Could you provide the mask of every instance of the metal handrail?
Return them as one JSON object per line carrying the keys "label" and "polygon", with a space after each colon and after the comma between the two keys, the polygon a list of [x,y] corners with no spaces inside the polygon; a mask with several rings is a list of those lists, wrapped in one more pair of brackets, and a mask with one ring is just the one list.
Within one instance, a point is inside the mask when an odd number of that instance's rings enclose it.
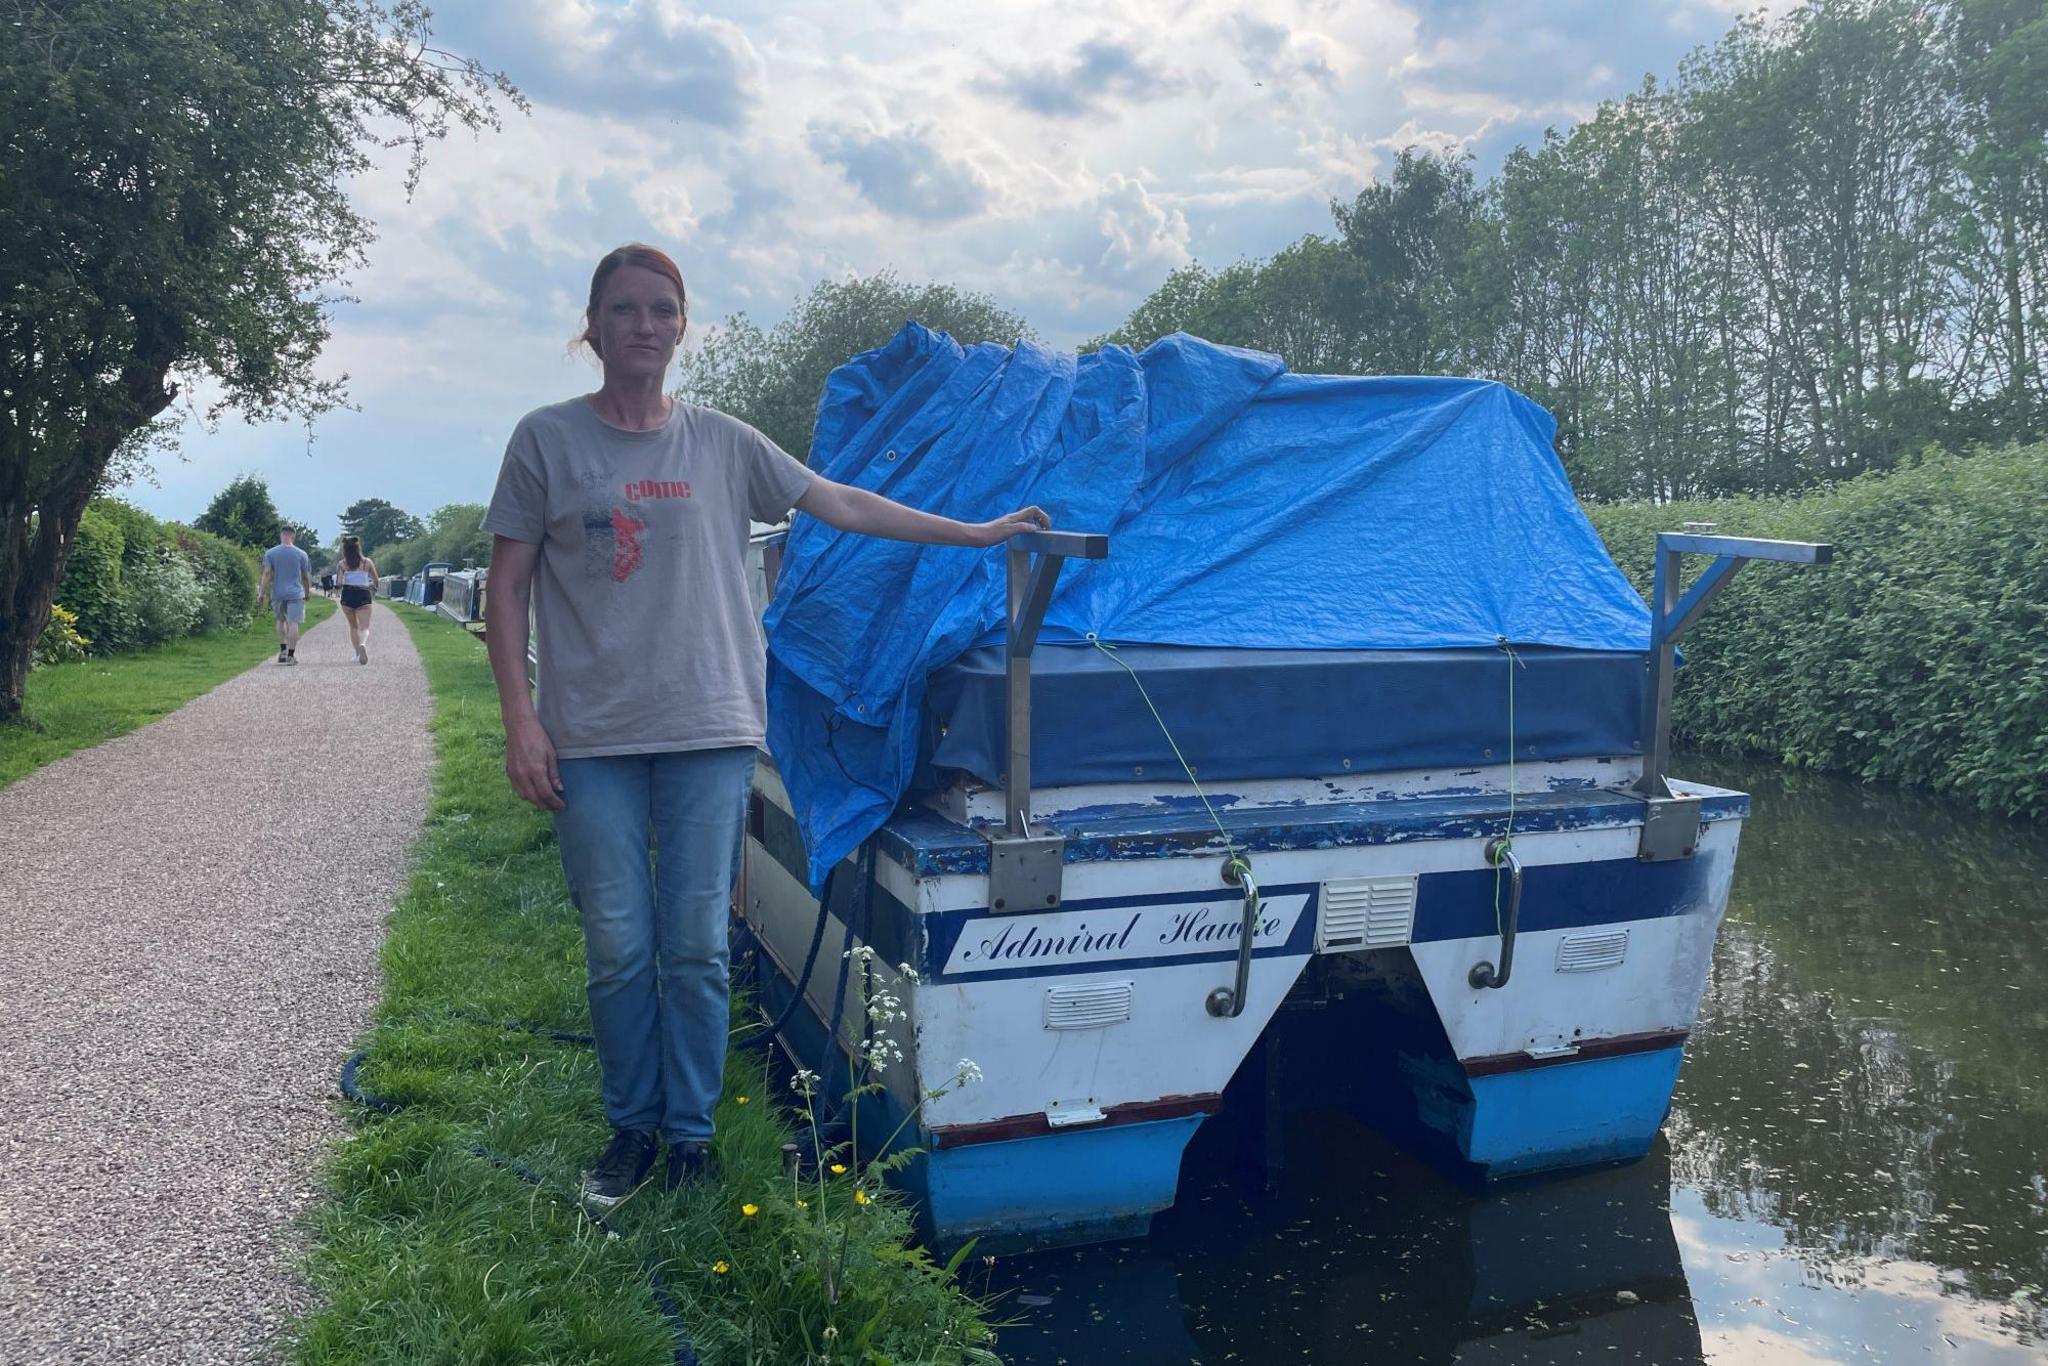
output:
{"label": "metal handrail", "polygon": [[[1642,772],[1628,791],[1644,802],[1637,859],[1650,862],[1690,858],[1695,854],[1704,827],[1699,797],[1675,795],[1666,773],[1670,758],[1670,733],[1677,639],[1695,622],[1709,601],[1752,559],[1806,566],[1831,562],[1831,545],[1710,535],[1712,524],[1688,524],[1685,531],[1658,534],[1651,609],[1651,640],[1645,666],[1653,673],[1644,697],[1642,723],[1645,752]],[[1715,561],[1681,594],[1681,555],[1689,553],[1714,555]]]}
{"label": "metal handrail", "polygon": [[[1834,548],[1829,544],[1734,537],[1688,532],[1658,533],[1651,610],[1650,666],[1654,675],[1645,699],[1644,719],[1645,763],[1634,790],[1646,798],[1668,799],[1673,796],[1666,777],[1670,754],[1670,728],[1675,669],[1675,642],[1695,622],[1708,602],[1752,559],[1804,566],[1830,564]],[[1681,554],[1712,554],[1716,559],[1681,596]]]}
{"label": "metal handrail", "polygon": [[1015,534],[1007,543],[1007,681],[1006,702],[1008,758],[1005,793],[1006,831],[1019,839],[1029,835],[1031,748],[1031,698],[1030,659],[1059,574],[1068,558],[1100,560],[1108,555],[1108,537],[1102,534],[1044,531]]}
{"label": "metal handrail", "polygon": [[1006,721],[1005,820],[1002,827],[981,830],[989,846],[988,904],[996,913],[1058,909],[1063,892],[1064,837],[1031,827],[1031,657],[1059,575],[1068,558],[1101,559],[1108,555],[1108,537],[1100,534],[1043,531],[1017,534],[1007,541],[1006,686]]}
{"label": "metal handrail", "polygon": [[1511,976],[1523,887],[1523,870],[1507,836],[1497,836],[1486,847],[1486,861],[1497,868],[1506,867],[1511,879],[1508,905],[1500,927],[1501,941],[1498,970],[1492,962],[1483,961],[1474,965],[1468,975],[1468,982],[1474,989],[1498,989],[1506,986]]}
{"label": "metal handrail", "polygon": [[1248,995],[1249,980],[1257,918],[1261,905],[1257,884],[1251,875],[1249,863],[1234,855],[1225,865],[1223,875],[1225,882],[1242,887],[1243,899],[1238,950],[1233,986],[1213,988],[1204,1000],[1207,1014],[1218,1018],[1233,1019],[1242,1015]]}

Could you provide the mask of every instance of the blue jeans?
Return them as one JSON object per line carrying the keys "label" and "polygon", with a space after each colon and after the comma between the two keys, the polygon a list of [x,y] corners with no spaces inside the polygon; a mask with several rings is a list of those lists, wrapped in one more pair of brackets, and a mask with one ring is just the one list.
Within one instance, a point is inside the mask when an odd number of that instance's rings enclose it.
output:
{"label": "blue jeans", "polygon": [[657,1131],[671,1141],[708,1139],[713,1132],[712,1109],[719,1098],[729,1025],[728,906],[756,751],[742,748],[559,760],[564,808],[554,817],[569,894],[580,912],[586,941],[587,989],[607,1117],[615,1128]]}

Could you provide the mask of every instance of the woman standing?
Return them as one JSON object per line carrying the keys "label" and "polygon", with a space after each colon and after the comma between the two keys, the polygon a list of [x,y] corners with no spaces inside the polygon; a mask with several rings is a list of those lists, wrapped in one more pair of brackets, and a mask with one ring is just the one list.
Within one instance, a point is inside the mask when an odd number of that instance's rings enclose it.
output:
{"label": "woman standing", "polygon": [[[794,508],[843,530],[923,543],[986,547],[1050,522],[1035,506],[977,525],[926,514],[817,476],[743,421],[669,397],[665,375],[686,327],[687,293],[676,265],[656,248],[632,243],[605,255],[592,275],[582,335],[603,366],[599,390],[530,412],[513,431],[484,528],[494,535],[486,634],[507,738],[506,773],[519,796],[553,813],[568,890],[585,930],[588,995],[612,1140],[584,1177],[585,1198],[605,1208],[645,1179],[664,1140],[667,1188],[705,1174],[728,1034],[727,903],[756,750],[765,740],[765,657],[744,571],[750,521],[778,522]],[[529,604],[541,640],[538,712],[526,683]]]}
{"label": "woman standing", "polygon": [[358,535],[346,535],[342,541],[342,558],[340,580],[340,605],[349,627],[351,641],[359,664],[367,664],[371,617],[376,571],[374,562],[362,553]]}

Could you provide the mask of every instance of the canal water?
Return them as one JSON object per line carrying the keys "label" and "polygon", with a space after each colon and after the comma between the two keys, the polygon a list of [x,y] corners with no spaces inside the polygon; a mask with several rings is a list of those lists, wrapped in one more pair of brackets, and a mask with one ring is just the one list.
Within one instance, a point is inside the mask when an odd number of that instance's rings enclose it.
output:
{"label": "canal water", "polygon": [[1219,1363],[1833,1363],[2048,1362],[2048,828],[1983,816],[1935,798],[1739,761],[1693,756],[1680,772],[1753,793],[1727,919],[1663,1139],[1644,1162],[1478,1194],[1335,1112],[1291,1117],[1274,1186],[1239,1160],[1247,1145],[1219,1123],[1191,1145],[1177,1204],[1143,1241],[1000,1260],[990,1274],[1011,1366]]}

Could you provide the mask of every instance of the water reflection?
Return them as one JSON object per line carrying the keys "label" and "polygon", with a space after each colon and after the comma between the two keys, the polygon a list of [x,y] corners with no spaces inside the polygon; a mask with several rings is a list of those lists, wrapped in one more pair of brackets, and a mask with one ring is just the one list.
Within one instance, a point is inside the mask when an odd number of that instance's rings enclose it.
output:
{"label": "water reflection", "polygon": [[1937,800],[1739,762],[1693,758],[1682,771],[1755,793],[1730,911],[1665,1138],[1644,1163],[1475,1196],[1342,1115],[1315,1112],[1290,1119],[1279,1190],[1265,1197],[1233,1161],[1240,1138],[1218,1127],[1192,1147],[1179,1202],[1146,1242],[1001,1262],[993,1286],[1021,1322],[1001,1335],[1012,1363],[1525,1362],[1791,1363],[1919,1360],[1990,1363],[2048,1361],[2048,1005],[2038,978],[2048,960],[2048,831],[1962,811]]}
{"label": "water reflection", "polygon": [[995,1288],[1013,1291],[1012,1307],[1026,1322],[1002,1335],[1002,1351],[1015,1366],[1057,1363],[1340,1362],[1700,1363],[1704,1359],[1668,1207],[1668,1161],[1662,1144],[1646,1161],[1565,1181],[1539,1182],[1477,1198],[1341,1113],[1318,1110],[1291,1118],[1278,1190],[1270,1198],[1248,1187],[1231,1165],[1231,1136],[1210,1130],[1192,1152],[1180,1202],[1146,1241],[1001,1263]]}
{"label": "water reflection", "polygon": [[1753,792],[1756,812],[1745,832],[1729,915],[1667,1129],[1676,1181],[1694,1191],[1702,1217],[1771,1227],[1806,1285],[1869,1293],[1891,1303],[1945,1297],[1956,1321],[1903,1330],[1919,1346],[1992,1351],[2041,1343],[2043,1287],[2048,1277],[2048,1018],[2037,974],[2048,955],[2048,831],[1976,815],[1930,798],[1726,760],[1691,762],[1687,771]]}

